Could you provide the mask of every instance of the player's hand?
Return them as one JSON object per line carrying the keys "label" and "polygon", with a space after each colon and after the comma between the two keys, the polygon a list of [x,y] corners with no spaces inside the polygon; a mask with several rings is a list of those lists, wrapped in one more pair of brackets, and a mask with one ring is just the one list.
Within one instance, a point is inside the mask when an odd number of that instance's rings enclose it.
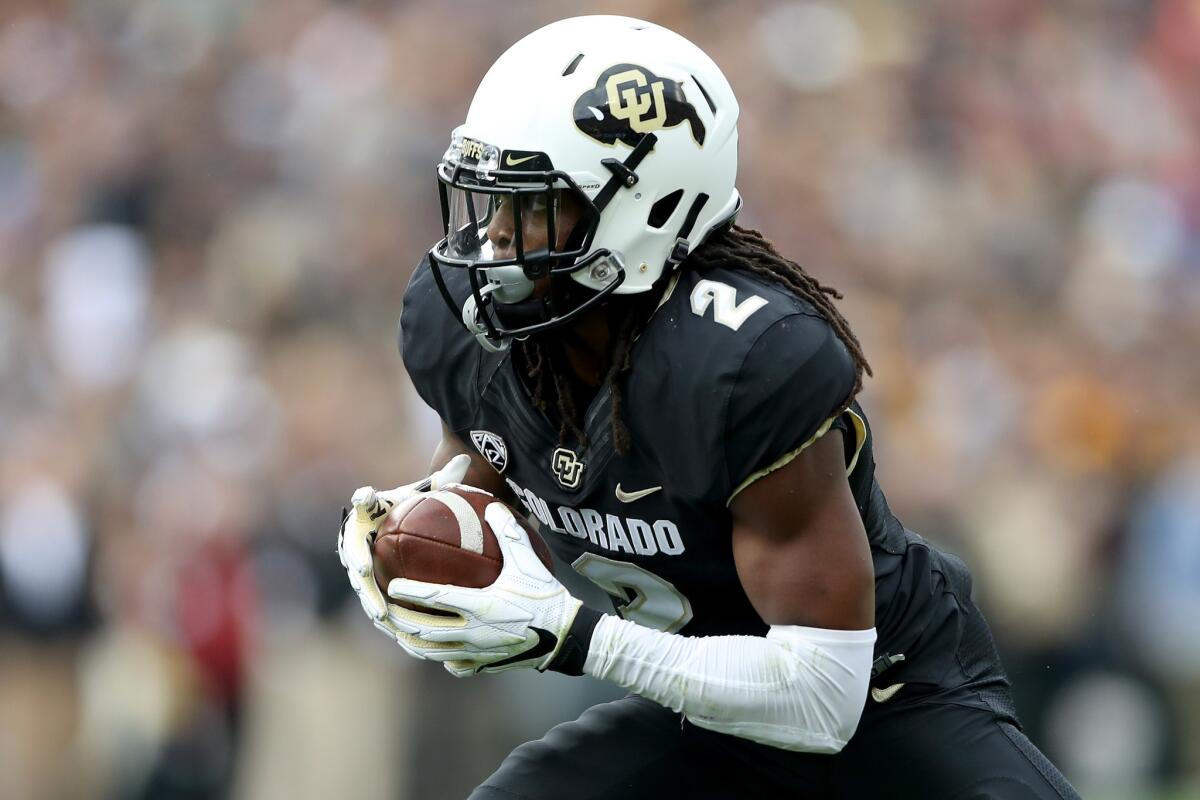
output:
{"label": "player's hand", "polygon": [[555,658],[581,605],[542,563],[530,544],[526,531],[502,502],[489,503],[484,515],[499,543],[503,561],[500,575],[490,587],[478,589],[420,582],[401,578],[390,581],[387,595],[396,600],[455,613],[452,618],[423,613],[389,603],[387,624],[396,631],[396,641],[413,656],[442,662],[447,670],[458,677],[517,668],[545,669]]}
{"label": "player's hand", "polygon": [[347,572],[350,583],[368,616],[379,626],[387,619],[387,603],[374,578],[372,547],[380,524],[392,508],[419,493],[440,490],[449,484],[462,482],[471,464],[471,457],[466,453],[456,456],[438,471],[423,480],[384,491],[378,491],[371,487],[362,487],[355,491],[351,499],[352,507],[344,516],[338,535],[337,549],[341,563]]}

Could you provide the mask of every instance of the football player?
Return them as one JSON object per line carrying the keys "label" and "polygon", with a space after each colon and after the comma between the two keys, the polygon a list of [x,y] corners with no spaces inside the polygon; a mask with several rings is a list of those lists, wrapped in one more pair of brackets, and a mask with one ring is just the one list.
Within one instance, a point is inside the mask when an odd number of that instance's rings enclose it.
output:
{"label": "football player", "polygon": [[[989,629],[972,598],[966,566],[906,529],[890,511],[874,475],[870,426],[855,399],[868,366],[856,338],[832,301],[836,296],[754,231],[736,225],[737,101],[722,71],[695,45],[663,27],[624,17],[586,17],[556,22],[518,41],[489,69],[437,169],[445,234],[417,268],[404,299],[400,335],[402,356],[417,390],[445,423],[431,478],[390,491],[358,490],[339,537],[339,553],[367,614],[410,655],[440,662],[457,677],[520,667],[590,675],[629,689],[628,698],[598,706],[514,751],[472,798],[846,797],[1075,798],[1066,780],[1022,733]],[[613,596],[613,614],[584,607],[542,566],[508,507],[495,502],[485,512],[504,553],[501,577],[483,590],[394,579],[383,597],[374,581],[369,547],[386,510],[415,493],[455,482],[482,487],[528,513],[558,556]],[[420,613],[413,605],[453,612],[453,616]]]}

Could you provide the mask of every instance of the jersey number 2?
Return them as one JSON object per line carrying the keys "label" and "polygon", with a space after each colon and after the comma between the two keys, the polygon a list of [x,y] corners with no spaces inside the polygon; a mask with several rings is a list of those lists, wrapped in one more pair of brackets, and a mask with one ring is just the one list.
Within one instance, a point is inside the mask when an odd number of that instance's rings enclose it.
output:
{"label": "jersey number 2", "polygon": [[572,568],[597,585],[613,598],[622,617],[649,627],[671,633],[677,632],[692,619],[693,613],[689,600],[666,580],[634,564],[611,559],[591,553],[584,553],[572,563]]}
{"label": "jersey number 2", "polygon": [[691,309],[697,315],[703,317],[709,305],[713,305],[713,315],[714,321],[731,329],[737,331],[752,314],[766,305],[768,300],[753,294],[738,304],[735,288],[725,283],[704,279],[697,282],[690,296]]}

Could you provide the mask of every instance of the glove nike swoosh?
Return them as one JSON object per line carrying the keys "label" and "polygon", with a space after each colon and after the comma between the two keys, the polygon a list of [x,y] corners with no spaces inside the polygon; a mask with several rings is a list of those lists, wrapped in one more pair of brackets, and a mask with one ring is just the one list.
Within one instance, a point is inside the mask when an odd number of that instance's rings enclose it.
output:
{"label": "glove nike swoosh", "polygon": [[502,660],[485,665],[493,668],[541,657],[552,652],[558,644],[557,638],[547,630],[531,626],[530,629],[538,634],[538,642],[527,650]]}

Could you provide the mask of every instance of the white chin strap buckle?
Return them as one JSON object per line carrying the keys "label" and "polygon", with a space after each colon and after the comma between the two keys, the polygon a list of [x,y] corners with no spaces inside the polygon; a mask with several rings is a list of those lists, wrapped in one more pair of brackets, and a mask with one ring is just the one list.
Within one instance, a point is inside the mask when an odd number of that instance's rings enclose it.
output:
{"label": "white chin strap buckle", "polygon": [[[462,320],[467,329],[475,336],[480,345],[490,352],[500,352],[506,350],[510,344],[507,340],[495,341],[489,337],[486,326],[481,322],[479,317],[480,313],[474,295],[467,298],[463,305],[462,312]],[[482,293],[486,293],[493,288],[489,285],[483,288]]]}
{"label": "white chin strap buckle", "polygon": [[[500,267],[493,267],[483,270],[487,283],[480,288],[480,296],[484,298],[491,296],[492,302],[513,303],[524,301],[533,294],[534,284],[524,274],[523,270],[520,266],[511,265]],[[473,294],[466,299],[462,311],[462,319],[468,330],[472,332],[483,347],[491,352],[499,352],[508,349],[510,343],[507,339],[497,342],[489,337],[487,328],[481,320],[481,312]]]}

